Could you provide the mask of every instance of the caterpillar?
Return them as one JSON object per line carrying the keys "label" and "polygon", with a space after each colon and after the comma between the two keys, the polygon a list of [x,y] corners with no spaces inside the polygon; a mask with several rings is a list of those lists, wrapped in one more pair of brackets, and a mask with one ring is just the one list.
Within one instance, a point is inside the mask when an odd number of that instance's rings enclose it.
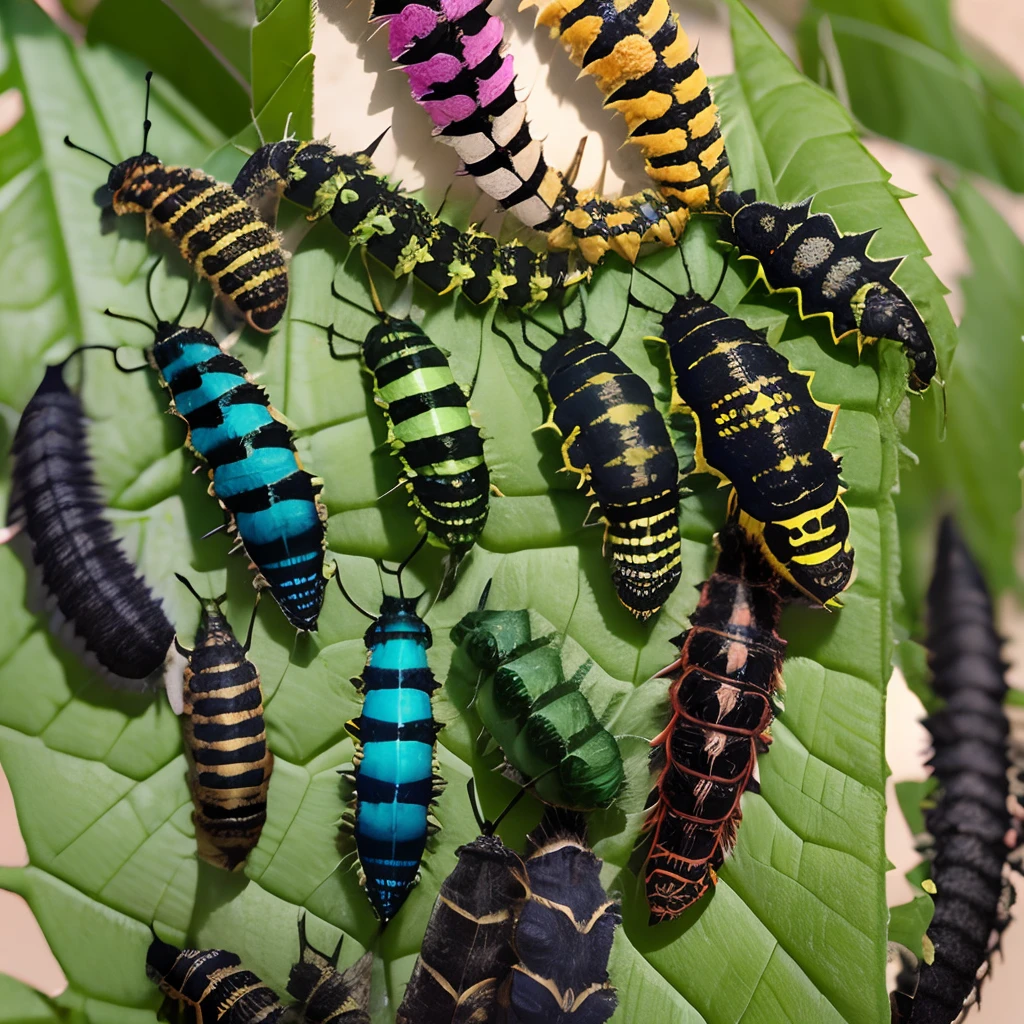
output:
{"label": "caterpillar", "polygon": [[179,949],[154,937],[147,953],[146,964],[147,976],[159,987],[166,997],[162,1012],[167,1018],[200,1022],[213,1021],[225,1024],[285,1024],[288,1012],[275,993],[252,972],[243,967],[237,954],[218,949]]}
{"label": "caterpillar", "polygon": [[687,214],[678,204],[649,191],[618,200],[602,201],[589,192],[548,238],[552,246],[565,251],[537,252],[517,241],[502,244],[474,228],[462,233],[429,212],[422,204],[402,193],[394,184],[374,173],[371,158],[376,143],[360,154],[340,155],[326,142],[285,141],[261,146],[244,165],[233,184],[236,191],[270,217],[282,196],[309,210],[310,221],[328,216],[340,231],[399,277],[409,273],[439,295],[458,289],[475,305],[498,299],[525,309],[558,294],[590,277],[590,268],[576,266],[574,248],[586,259],[597,263],[611,249],[631,260],[645,243],[673,244],[685,230]]}
{"label": "caterpillar", "polygon": [[607,967],[616,928],[621,921],[620,906],[608,897],[600,881],[601,862],[587,846],[583,816],[549,809],[537,829],[527,837],[532,850],[525,863],[530,895],[515,920],[514,946],[518,961],[512,968],[507,994],[509,1024],[604,1024],[616,1009],[617,995],[609,980]]}
{"label": "caterpillar", "polygon": [[853,550],[849,541],[849,514],[841,498],[840,459],[827,451],[839,407],[814,401],[810,388],[813,375],[795,371],[784,356],[772,349],[764,335],[693,293],[678,296],[662,320],[660,341],[667,342],[673,389],[673,410],[691,414],[697,427],[696,471],[712,473],[731,485],[730,512],[760,545],[767,560],[783,578],[815,602],[830,606],[849,584],[853,566]]}
{"label": "caterpillar", "polygon": [[[434,744],[440,726],[432,717],[431,695],[438,685],[428,665],[427,652],[433,642],[430,629],[416,611],[418,599],[404,596],[400,573],[412,555],[398,569],[400,596],[384,595],[378,617],[357,609],[372,620],[363,638],[369,655],[362,676],[354,682],[364,697],[362,715],[346,724],[357,745],[352,772],[345,777],[355,788],[356,799],[353,828],[363,883],[373,910],[384,925],[395,916],[418,878],[419,866],[431,828],[427,810],[445,783],[435,771]],[[339,576],[338,586],[345,593]]]}
{"label": "caterpillar", "polygon": [[552,408],[544,426],[552,428],[563,438],[562,455],[565,470],[578,475],[580,489],[586,485],[605,524],[604,550],[611,563],[613,583],[620,602],[641,621],[656,613],[677,585],[681,574],[681,547],[678,522],[679,488],[679,463],[664,420],[656,408],[650,386],[617,355],[586,332],[585,324],[555,336],[555,341],[546,351],[530,343],[523,329],[523,342],[541,355],[540,368]]}
{"label": "caterpillar", "polygon": [[44,590],[55,598],[58,609],[112,685],[140,690],[161,670],[172,704],[180,691],[183,662],[174,645],[174,629],[158,599],[125,554],[104,514],[88,451],[85,415],[80,399],[69,390],[64,378],[65,362],[47,367],[42,381],[24,410],[13,441],[12,490],[3,541],[23,531],[29,541],[32,561],[40,568]]}
{"label": "caterpillar", "polygon": [[479,609],[464,616],[451,630],[450,641],[463,650],[479,676],[474,705],[484,725],[502,749],[508,763],[529,783],[540,798],[552,804],[583,809],[609,806],[624,782],[624,767],[615,737],[599,722],[581,687],[593,664],[588,659],[567,679],[555,635],[532,636],[528,611],[485,611],[486,590]]}
{"label": "caterpillar", "polygon": [[220,609],[219,601],[202,599],[185,577],[175,574],[199,601],[203,612],[184,676],[183,732],[190,763],[189,782],[194,805],[194,816],[199,858],[228,871],[239,869],[258,842],[266,819],[267,798],[274,758],[267,746],[260,679],[257,669],[247,658],[255,615],[255,608],[245,644],[240,646]]}
{"label": "caterpillar", "polygon": [[511,942],[515,917],[527,895],[525,871],[520,857],[494,834],[497,824],[480,822],[481,836],[456,850],[457,865],[442,883],[429,920],[423,942],[396,1018],[397,1024],[496,1024],[499,1018],[498,993],[504,985],[515,960]]}
{"label": "caterpillar", "polygon": [[528,227],[543,231],[557,225],[573,191],[558,172],[546,165],[540,142],[532,138],[526,119],[526,104],[516,99],[513,55],[501,53],[504,28],[501,18],[487,14],[488,0],[373,0],[371,19],[389,24],[389,54],[407,74],[414,99],[433,119],[435,137],[455,149],[467,173],[474,177],[481,189]]}
{"label": "caterpillar", "polygon": [[257,571],[255,586],[268,588],[289,622],[299,630],[315,631],[326,583],[324,567],[326,509],[318,497],[324,482],[305,471],[295,451],[291,431],[238,359],[222,351],[215,338],[204,330],[161,320],[153,309],[155,324],[118,314],[109,315],[141,323],[154,332],[154,342],[147,356],[171,396],[171,410],[188,424],[187,446],[210,467],[210,492],[227,512],[241,544]]}
{"label": "caterpillar", "polygon": [[116,215],[145,214],[147,231],[158,229],[177,246],[184,260],[202,277],[209,280],[216,295],[239,312],[247,323],[259,332],[268,333],[280,322],[288,297],[288,274],[284,252],[278,237],[230,187],[193,168],[168,166],[147,151],[150,123],[148,115],[152,71],[146,74],[146,100],[142,152],[117,164],[93,152],[82,149],[65,136],[65,144],[107,163],[111,168],[106,187],[112,196],[112,207]]}
{"label": "caterpillar", "polygon": [[[384,312],[371,279],[371,292],[378,322],[360,345],[361,364],[372,380],[375,400],[385,414],[392,451],[402,466],[403,480],[417,514],[417,528],[424,531],[428,542],[449,552],[439,600],[451,594],[459,564],[476,543],[485,526],[489,509],[490,480],[480,429],[473,424],[466,394],[455,380],[446,355],[414,320],[393,318]],[[334,347],[334,338],[341,336],[331,326],[328,335],[332,355],[340,358]],[[332,287],[335,297],[345,299]]]}
{"label": "caterpillar", "polygon": [[288,993],[297,1000],[297,1008],[304,1024],[371,1024],[368,1010],[373,954],[368,951],[357,961],[344,971],[338,971],[337,966],[343,938],[339,940],[332,954],[319,951],[307,941],[304,913],[299,920],[299,960],[292,966],[287,986]]}
{"label": "caterpillar", "polygon": [[706,893],[734,842],[742,814],[739,799],[752,784],[758,744],[771,742],[767,732],[773,717],[772,695],[782,682],[781,672],[785,643],[776,632],[782,604],[774,571],[737,525],[729,524],[718,533],[719,556],[715,571],[703,585],[696,611],[690,616],[691,628],[672,642],[680,647],[678,658],[660,674],[670,677],[671,720],[652,742],[652,761],[659,770],[644,826],[646,853],[643,873],[652,924],[677,917]]}
{"label": "caterpillar", "polygon": [[927,597],[929,662],[933,675],[932,688],[944,705],[925,721],[933,740],[932,770],[939,787],[938,797],[924,819],[935,846],[931,874],[935,887],[935,912],[927,933],[934,950],[934,962],[921,966],[918,984],[908,1013],[909,1024],[940,1024],[958,1018],[990,953],[990,938],[998,925],[1011,820],[1008,810],[1007,750],[1008,722],[1002,703],[1007,690],[1000,638],[995,630],[992,605],[983,577],[952,518],[945,518],[940,526],[934,573]]}
{"label": "caterpillar", "polygon": [[606,97],[605,105],[621,112],[626,122],[629,142],[638,147],[645,158],[645,170],[665,196],[678,198],[690,209],[699,210],[712,201],[728,181],[730,170],[717,112],[706,77],[677,18],[665,0],[621,4],[603,0],[521,0],[520,9],[538,5],[537,24],[549,27],[552,37],[559,37],[571,60],[587,74],[592,76]]}
{"label": "caterpillar", "polygon": [[758,261],[758,274],[770,291],[795,291],[801,318],[826,316],[834,343],[855,333],[859,349],[884,337],[900,342],[911,363],[909,385],[913,391],[925,391],[937,371],[936,354],[928,329],[913,303],[892,278],[904,258],[875,260],[866,253],[875,231],[844,235],[830,215],[810,212],[811,198],[792,205],[780,206],[757,200],[753,190],[738,194],[727,190],[719,195],[717,203],[728,219],[723,228],[723,238],[738,249],[741,257]]}

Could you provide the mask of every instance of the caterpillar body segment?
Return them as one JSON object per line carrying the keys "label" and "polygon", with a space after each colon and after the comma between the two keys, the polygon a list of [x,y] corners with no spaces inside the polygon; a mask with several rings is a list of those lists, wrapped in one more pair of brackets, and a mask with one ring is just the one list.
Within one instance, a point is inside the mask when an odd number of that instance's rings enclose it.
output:
{"label": "caterpillar body segment", "polygon": [[9,537],[23,531],[30,544],[32,560],[40,570],[43,587],[55,600],[60,613],[99,665],[107,682],[116,687],[141,690],[163,670],[169,698],[177,704],[183,660],[174,645],[174,628],[146,581],[127,557],[105,516],[88,449],[85,414],[79,397],[69,390],[63,375],[64,363],[47,367],[44,378],[23,412],[12,444],[11,494],[7,520]]}
{"label": "caterpillar body segment", "polygon": [[256,846],[266,820],[267,799],[274,758],[267,746],[260,679],[257,670],[234,635],[215,600],[204,600],[199,628],[185,673],[183,731],[190,762],[189,781],[195,809],[193,815],[200,858],[229,872],[241,868],[251,850]]}
{"label": "caterpillar body segment", "polygon": [[621,921],[620,906],[608,897],[600,881],[601,862],[587,846],[585,825],[580,815],[549,809],[536,830],[527,838],[533,852],[524,860],[530,895],[517,916],[513,943],[518,960],[512,970],[507,991],[509,1024],[604,1024],[616,1010],[617,996],[608,976],[608,963],[616,928]]}
{"label": "caterpillar body segment", "polygon": [[474,177],[481,189],[528,227],[544,231],[557,225],[573,191],[544,159],[540,142],[532,138],[526,119],[526,104],[516,99],[513,55],[501,52],[504,27],[500,18],[487,13],[488,0],[420,0],[416,3],[396,0],[373,4],[371,19],[386,22],[389,27],[389,53],[408,76],[413,97],[433,119],[435,137],[456,150],[466,172]]}
{"label": "caterpillar body segment", "polygon": [[243,967],[239,956],[226,950],[214,949],[201,950],[189,949],[180,950],[154,937],[147,953],[146,970],[148,977],[159,987],[166,997],[163,1010],[167,1018],[198,1022],[213,1021],[224,1024],[285,1024],[293,1019],[271,988],[252,972]]}
{"label": "caterpillar body segment", "polygon": [[429,628],[416,612],[417,599],[384,595],[379,617],[370,625],[364,637],[368,653],[366,667],[357,683],[364,697],[362,714],[348,726],[358,745],[354,761],[356,806],[354,835],[367,896],[381,922],[386,924],[398,911],[416,882],[428,835],[428,811],[440,782],[434,770],[434,745],[439,726],[432,714],[431,695],[438,685],[427,663],[427,651],[433,642]]}
{"label": "caterpillar body segment", "polygon": [[907,295],[892,279],[903,258],[875,260],[866,251],[875,231],[858,234],[842,234],[831,215],[810,212],[811,199],[785,207],[758,200],[751,190],[740,194],[728,191],[719,195],[718,206],[729,217],[722,236],[739,250],[741,257],[757,260],[761,278],[770,290],[796,292],[801,317],[826,316],[834,342],[855,334],[859,349],[884,337],[901,343],[911,363],[909,385],[913,391],[925,391],[937,371],[935,348],[924,321]]}
{"label": "caterpillar body segment", "polygon": [[606,97],[605,105],[620,112],[626,121],[629,142],[641,149],[647,172],[664,195],[681,200],[689,209],[702,210],[727,184],[730,172],[717,112],[706,77],[667,0],[641,0],[635,3],[616,3],[611,0],[522,0],[520,7],[538,6],[537,24],[548,27],[583,73],[592,76]]}
{"label": "caterpillar body segment", "polygon": [[299,630],[315,630],[326,584],[324,565],[326,511],[318,496],[322,483],[304,470],[296,454],[291,434],[261,388],[252,381],[241,361],[221,350],[214,337],[204,330],[160,321],[149,357],[171,395],[172,410],[188,424],[188,446],[210,466],[211,492],[229,514],[246,553],[258,571],[257,584],[268,587],[288,621]]}
{"label": "caterpillar body segment", "polygon": [[346,970],[340,971],[337,965],[342,943],[341,938],[331,955],[320,951],[309,943],[306,936],[305,915],[299,919],[300,957],[291,969],[287,986],[288,993],[297,1000],[297,1009],[303,1024],[370,1024],[369,1006],[372,962],[373,956],[369,951]]}
{"label": "caterpillar body segment", "polygon": [[397,1014],[397,1024],[497,1024],[500,1012],[498,994],[505,984],[516,958],[512,948],[512,935],[516,915],[527,895],[525,872],[521,859],[494,835],[485,834],[456,850],[458,861],[450,875],[442,883],[413,972]]}
{"label": "caterpillar body segment", "polygon": [[667,341],[677,408],[691,413],[698,429],[696,466],[731,484],[730,512],[760,545],[774,570],[805,595],[820,604],[832,604],[851,580],[853,562],[848,511],[841,497],[840,460],[827,451],[838,407],[816,402],[810,391],[811,375],[795,371],[785,358],[771,347],[763,335],[697,295],[680,295],[662,321],[662,340]]}
{"label": "caterpillar body segment", "polygon": [[480,429],[473,424],[466,395],[454,379],[447,357],[414,321],[381,315],[381,322],[370,331],[361,348],[361,361],[373,380],[375,398],[387,417],[391,447],[402,466],[405,483],[417,514],[417,526],[425,531],[428,542],[451,552],[441,597],[451,590],[459,563],[477,541],[485,525],[489,509],[490,481]]}
{"label": "caterpillar body segment", "polygon": [[581,687],[594,666],[588,659],[567,678],[557,636],[550,634],[534,636],[527,610],[491,611],[481,609],[465,615],[449,634],[453,643],[464,650],[479,676],[475,706],[486,729],[500,746],[509,765],[548,803],[584,810],[609,806],[623,785],[625,771],[616,739],[599,720]]}
{"label": "caterpillar body segment", "polygon": [[665,729],[652,742],[652,761],[660,768],[644,827],[647,849],[643,873],[652,924],[675,918],[704,895],[717,880],[716,872],[734,844],[742,814],[739,801],[753,778],[758,744],[770,742],[767,731],[773,717],[772,695],[780,686],[785,643],[776,632],[782,604],[774,571],[737,525],[731,523],[718,534],[720,553],[714,574],[705,582],[688,631],[674,641],[680,646],[679,657],[662,674],[670,677],[671,718]]}
{"label": "caterpillar body segment", "polygon": [[681,575],[681,547],[678,523],[679,485],[678,460],[662,416],[656,408],[649,384],[607,347],[579,328],[564,333],[542,354],[540,366],[551,402],[550,422],[564,439],[562,449],[564,469],[577,475],[594,500],[606,525],[604,548],[612,567],[612,580],[621,603],[642,621],[654,614],[673,591]]}

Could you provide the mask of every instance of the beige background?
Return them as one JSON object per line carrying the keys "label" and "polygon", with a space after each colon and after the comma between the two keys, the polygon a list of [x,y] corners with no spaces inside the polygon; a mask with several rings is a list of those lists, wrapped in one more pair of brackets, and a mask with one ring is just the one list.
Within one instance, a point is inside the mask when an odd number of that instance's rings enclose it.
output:
{"label": "beige background", "polygon": [[[359,149],[390,125],[391,129],[377,153],[378,166],[394,173],[410,188],[426,187],[439,203],[457,167],[452,150],[430,141],[427,116],[410,100],[404,75],[390,69],[384,33],[374,35],[365,22],[368,5],[364,0],[322,0],[316,38],[316,128],[342,149]],[[602,109],[598,90],[588,83],[575,83],[576,71],[552,41],[532,29],[533,11],[516,13],[514,0],[493,0],[491,8],[506,19],[521,89],[530,92],[530,119],[552,165],[566,166],[584,134],[588,141],[578,182],[588,186],[603,174],[607,192],[645,185],[641,164],[632,150],[621,146],[621,122]],[[905,204],[933,254],[929,262],[952,291],[948,301],[958,320],[962,311],[957,279],[967,267],[954,213],[932,180],[933,162],[885,140],[869,140],[871,149],[891,172],[895,183],[918,194]],[[64,978],[27,906],[19,897],[0,891],[0,972],[12,974],[53,995],[64,987]],[[1024,5],[1018,0],[955,0],[957,20],[986,42],[1024,76]],[[918,722],[922,708],[898,678],[889,686],[887,752],[894,779],[923,778],[928,736]],[[985,988],[983,1006],[968,1017],[979,1024],[1016,1024],[1023,1019],[1015,972],[1024,966],[1024,926],[1018,923],[1007,931],[1003,954]],[[673,1],[709,75],[731,71],[728,26],[715,3]],[[918,859],[903,819],[892,800],[886,831],[889,857],[898,867],[888,875],[889,900],[892,905],[909,899],[910,891],[901,874]],[[8,785],[0,770],[0,865],[20,865],[27,862]],[[774,0],[750,5],[791,54],[786,27],[802,7],[801,0]],[[1003,629],[1017,638],[1008,655],[1016,666],[1014,684],[1024,687],[1024,630],[1019,612],[1004,607]],[[460,179],[452,189],[449,201],[475,202],[475,213],[493,229],[499,222],[486,198],[479,200],[472,179]],[[1019,235],[1024,239],[1024,199],[1007,195],[993,186],[984,186],[1007,212]],[[18,114],[17,97],[0,97],[0,131]],[[36,0],[47,9],[60,8],[56,0]]]}

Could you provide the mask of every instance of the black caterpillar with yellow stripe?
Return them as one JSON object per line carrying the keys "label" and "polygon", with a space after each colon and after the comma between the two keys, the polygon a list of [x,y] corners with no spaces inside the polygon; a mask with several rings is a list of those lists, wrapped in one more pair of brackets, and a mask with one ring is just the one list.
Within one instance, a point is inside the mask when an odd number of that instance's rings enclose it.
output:
{"label": "black caterpillar with yellow stripe", "polygon": [[[148,232],[156,228],[178,245],[181,255],[201,277],[208,279],[216,295],[236,308],[250,326],[261,332],[270,332],[281,320],[288,297],[288,275],[285,256],[277,235],[232,188],[193,168],[167,166],[146,150],[150,125],[148,118],[149,92],[152,72],[147,73],[146,112],[142,152],[115,165],[97,154],[89,153],[111,166],[107,187],[112,196],[112,206],[116,215],[144,214]],[[73,148],[79,148],[65,136],[65,143]]]}
{"label": "black caterpillar with yellow stripe", "polygon": [[685,229],[688,210],[650,190],[617,200],[605,200],[586,192],[562,224],[548,235],[553,247],[564,251],[536,252],[520,242],[501,243],[474,228],[463,233],[446,223],[372,169],[373,146],[363,153],[339,154],[327,143],[288,140],[260,147],[245,164],[233,184],[238,193],[269,216],[282,196],[311,211],[309,220],[329,217],[340,231],[398,276],[410,274],[439,295],[458,289],[476,305],[498,298],[520,309],[532,306],[589,277],[589,266],[577,264],[574,249],[586,261],[597,262],[611,249],[631,260],[645,243],[675,244]]}
{"label": "black caterpillar with yellow stripe", "polygon": [[815,602],[831,605],[850,582],[853,566],[849,514],[841,498],[840,459],[827,450],[839,407],[814,401],[810,388],[813,374],[797,372],[767,341],[764,335],[698,295],[678,295],[669,311],[663,315],[660,340],[667,342],[672,374],[674,410],[691,414],[697,427],[696,472],[709,472],[732,486],[729,509],[781,576]]}
{"label": "black caterpillar with yellow stripe", "polygon": [[703,209],[726,185],[730,172],[717,112],[707,80],[668,0],[638,0],[634,3],[617,3],[612,0],[523,0],[519,7],[540,6],[537,22],[559,37],[573,62],[594,79],[606,97],[605,105],[619,111],[626,120],[629,141],[643,152],[647,172],[666,196],[679,199],[691,209]]}
{"label": "black caterpillar with yellow stripe", "polygon": [[859,348],[885,337],[900,342],[911,362],[910,387],[917,392],[926,389],[937,371],[936,352],[926,324],[906,293],[892,279],[903,258],[876,260],[867,254],[867,247],[875,232],[842,234],[831,215],[810,212],[811,198],[792,205],[781,206],[758,200],[752,190],[739,194],[727,190],[718,197],[718,205],[729,217],[722,236],[738,248],[741,258],[758,260],[760,277],[771,291],[795,291],[801,318],[825,316],[835,343],[854,333]]}
{"label": "black caterpillar with yellow stripe", "polygon": [[258,842],[265,820],[273,757],[267,746],[260,679],[256,667],[246,657],[251,640],[252,624],[244,647],[238,643],[216,600],[202,599],[183,576],[176,574],[201,603],[203,613],[184,676],[183,730],[190,763],[189,782],[192,793],[198,853],[202,860],[229,871],[238,869]]}
{"label": "black caterpillar with yellow stripe", "polygon": [[299,920],[299,959],[292,967],[287,985],[287,992],[297,1000],[296,1008],[302,1015],[295,1018],[306,1024],[370,1024],[369,1006],[373,954],[369,951],[346,970],[340,971],[337,966],[343,939],[343,935],[330,955],[320,951],[308,943],[304,913]]}
{"label": "black caterpillar with yellow stripe", "polygon": [[563,438],[562,453],[565,470],[579,475],[579,487],[587,486],[606,525],[604,547],[612,565],[612,578],[619,600],[641,621],[656,613],[677,585],[681,572],[681,548],[678,520],[680,494],[678,460],[663,417],[657,409],[650,386],[617,355],[580,327],[564,331],[546,351],[523,340],[541,354],[540,367],[551,403],[550,415],[543,426],[552,428]]}

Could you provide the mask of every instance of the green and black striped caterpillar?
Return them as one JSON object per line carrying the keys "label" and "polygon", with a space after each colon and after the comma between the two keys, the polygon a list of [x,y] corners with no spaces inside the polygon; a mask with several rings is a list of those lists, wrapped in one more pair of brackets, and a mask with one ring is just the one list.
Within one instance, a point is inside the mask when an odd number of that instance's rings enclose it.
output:
{"label": "green and black striped caterpillar", "polygon": [[866,251],[874,232],[842,234],[831,215],[810,212],[811,198],[792,205],[780,206],[758,200],[753,190],[738,194],[727,190],[718,197],[718,205],[729,217],[722,237],[738,248],[741,258],[758,260],[758,275],[770,290],[796,292],[800,317],[826,316],[835,343],[855,333],[859,348],[885,337],[900,342],[911,362],[910,387],[917,392],[926,389],[937,371],[936,352],[926,324],[909,298],[892,278],[903,259],[875,260]]}
{"label": "green and black striped caterpillar", "polygon": [[[311,211],[308,219],[330,218],[340,231],[398,276],[410,274],[440,295],[457,289],[478,305],[496,298],[525,309],[588,278],[591,270],[569,251],[536,252],[520,242],[501,243],[474,228],[464,233],[444,222],[372,169],[372,149],[352,155],[339,154],[326,142],[281,141],[260,147],[242,168],[233,185],[238,193],[269,215],[282,196]],[[612,249],[631,260],[645,243],[675,244],[685,228],[689,212],[678,203],[651,190],[610,202],[587,192],[549,237],[553,246],[566,250],[576,249],[584,260],[596,262]]]}
{"label": "green and black striped caterpillar", "polygon": [[[212,178],[201,171],[185,167],[169,167],[146,151],[150,126],[148,115],[151,72],[147,73],[146,108],[142,152],[117,164],[87,150],[82,150],[112,167],[106,185],[112,196],[112,206],[116,215],[145,214],[147,230],[158,229],[179,247],[182,256],[200,276],[209,280],[216,295],[239,311],[249,325],[261,332],[270,332],[281,319],[288,299],[288,275],[285,256],[277,235],[231,187]],[[74,149],[82,149],[65,136],[65,143]]]}

